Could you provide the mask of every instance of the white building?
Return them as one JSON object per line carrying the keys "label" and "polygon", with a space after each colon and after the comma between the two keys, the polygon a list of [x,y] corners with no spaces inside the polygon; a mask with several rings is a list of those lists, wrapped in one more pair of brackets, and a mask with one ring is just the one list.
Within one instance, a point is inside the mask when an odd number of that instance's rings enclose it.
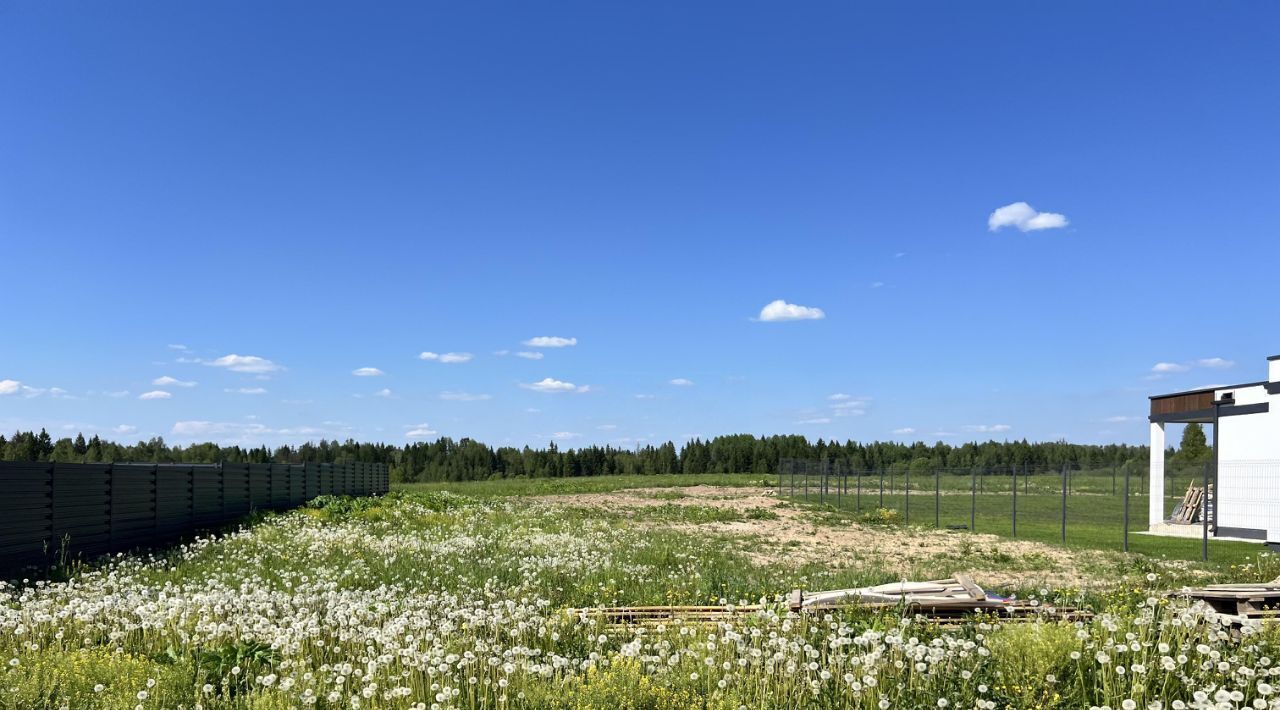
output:
{"label": "white building", "polygon": [[1150,477],[1149,524],[1154,533],[1165,521],[1165,426],[1169,423],[1197,423],[1213,425],[1216,476],[1212,474],[1216,494],[1210,522],[1214,536],[1252,539],[1280,544],[1280,358],[1279,354],[1268,359],[1268,378],[1264,381],[1161,395],[1151,397],[1150,432]]}

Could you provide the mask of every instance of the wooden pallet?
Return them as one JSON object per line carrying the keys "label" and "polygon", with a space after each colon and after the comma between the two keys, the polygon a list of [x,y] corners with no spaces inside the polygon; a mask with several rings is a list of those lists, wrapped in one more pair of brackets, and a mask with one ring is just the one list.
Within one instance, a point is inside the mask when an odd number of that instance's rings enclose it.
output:
{"label": "wooden pallet", "polygon": [[1211,585],[1201,588],[1185,590],[1173,594],[1177,596],[1202,601],[1219,613],[1243,619],[1271,619],[1280,616],[1280,579],[1267,583],[1248,583]]}
{"label": "wooden pallet", "polygon": [[1168,522],[1175,524],[1190,524],[1202,521],[1202,515],[1206,508],[1206,502],[1212,503],[1213,497],[1213,484],[1208,485],[1208,501],[1206,501],[1205,491],[1204,487],[1198,487],[1191,483],[1183,499],[1175,508]]}
{"label": "wooden pallet", "polygon": [[[1045,606],[1021,600],[1008,600],[990,596],[969,578],[959,575],[954,578],[921,582],[901,582],[871,587],[810,593],[796,590],[791,593],[786,609],[795,614],[810,614],[840,609],[861,609],[886,612],[895,611],[906,617],[922,616],[941,623],[958,623],[982,614],[1006,621],[1039,618],[1074,620],[1090,618],[1090,612],[1073,608]],[[683,624],[715,624],[726,621],[742,620],[768,608],[760,605],[709,605],[705,606],[652,606],[573,609],[569,613],[585,618],[593,618],[611,626],[670,624],[678,620]]]}

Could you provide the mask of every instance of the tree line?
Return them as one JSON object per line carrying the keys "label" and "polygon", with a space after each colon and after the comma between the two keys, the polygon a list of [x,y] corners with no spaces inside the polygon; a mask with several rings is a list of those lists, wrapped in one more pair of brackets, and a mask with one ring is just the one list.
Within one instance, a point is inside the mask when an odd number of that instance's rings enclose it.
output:
{"label": "tree line", "polygon": [[122,444],[82,435],[54,440],[45,430],[0,436],[0,459],[13,461],[103,462],[107,461],[201,463],[223,461],[235,463],[333,463],[361,461],[387,464],[395,482],[455,481],[526,477],[570,477],[598,475],[696,473],[777,473],[781,459],[827,460],[853,471],[922,469],[1005,470],[1012,466],[1057,469],[1065,464],[1086,469],[1146,461],[1147,447],[1121,444],[1085,445],[1062,442],[994,441],[951,444],[809,440],[799,435],[758,436],[743,434],[689,440],[678,448],[673,442],[630,448],[599,446],[562,449],[553,443],[545,448],[493,447],[466,437],[456,441],[445,436],[433,442],[417,442],[399,446],[383,443],[320,440],[295,446],[245,448],[206,443],[172,447],[159,437],[133,444]]}

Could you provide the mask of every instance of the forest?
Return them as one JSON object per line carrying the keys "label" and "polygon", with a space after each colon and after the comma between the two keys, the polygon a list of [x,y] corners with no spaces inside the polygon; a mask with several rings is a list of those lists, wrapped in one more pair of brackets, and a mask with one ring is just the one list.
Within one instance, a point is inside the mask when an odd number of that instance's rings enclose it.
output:
{"label": "forest", "polygon": [[741,434],[689,440],[678,447],[672,442],[627,449],[601,445],[562,449],[553,444],[545,448],[493,447],[468,438],[457,440],[445,437],[432,442],[417,442],[400,446],[384,443],[321,440],[294,446],[244,448],[207,443],[172,446],[159,437],[129,445],[103,440],[97,436],[53,439],[45,430],[0,436],[0,459],[11,461],[103,462],[107,461],[201,463],[219,462],[292,463],[363,461],[388,464],[394,481],[452,481],[523,477],[566,477],[625,474],[704,473],[776,473],[782,459],[830,460],[853,470],[957,469],[1007,470],[1009,466],[1091,468],[1147,461],[1147,447],[1120,444],[1086,445],[1062,442],[994,441],[966,443],[962,445],[888,442],[812,441],[797,435],[760,436]]}

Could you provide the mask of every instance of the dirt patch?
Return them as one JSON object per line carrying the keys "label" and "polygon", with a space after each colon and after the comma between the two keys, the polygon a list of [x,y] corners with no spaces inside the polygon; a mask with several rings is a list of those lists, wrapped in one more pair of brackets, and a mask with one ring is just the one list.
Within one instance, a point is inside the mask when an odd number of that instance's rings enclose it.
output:
{"label": "dirt patch", "polygon": [[640,525],[702,533],[715,533],[738,540],[742,551],[757,563],[821,564],[830,567],[879,569],[909,577],[938,578],[964,572],[992,587],[1023,587],[1034,585],[1098,588],[1114,584],[1114,576],[1097,574],[1099,567],[1113,567],[1119,562],[1113,552],[1068,550],[1036,542],[1013,540],[988,534],[824,521],[812,511],[778,499],[771,489],[696,486],[692,487],[633,489],[615,492],[531,497],[549,505],[597,508],[619,513],[655,506],[697,506],[731,510],[745,514],[763,509],[775,514],[769,518],[695,524],[686,522],[657,523],[641,519]]}

